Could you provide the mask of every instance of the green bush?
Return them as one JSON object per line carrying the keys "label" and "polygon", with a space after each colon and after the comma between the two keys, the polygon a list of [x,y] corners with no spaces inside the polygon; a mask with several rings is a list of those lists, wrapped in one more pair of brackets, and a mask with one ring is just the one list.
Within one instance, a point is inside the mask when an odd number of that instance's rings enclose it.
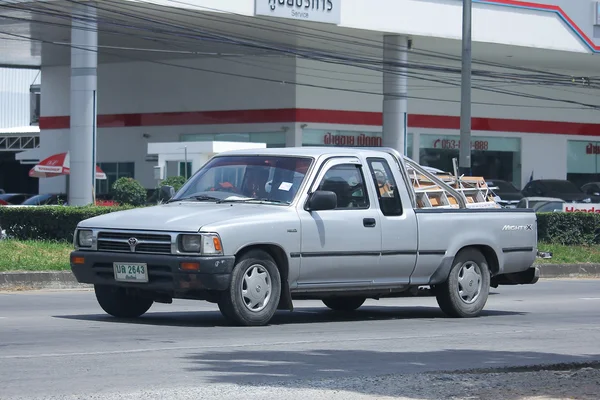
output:
{"label": "green bush", "polygon": [[112,187],[114,195],[114,200],[120,204],[125,205],[140,206],[145,204],[147,194],[145,188],[137,181],[132,178],[126,177],[122,177],[115,181]]}
{"label": "green bush", "polygon": [[172,176],[174,177],[169,177],[164,180],[161,182],[161,186],[165,185],[174,187],[174,188],[176,192],[184,185],[186,181],[185,177],[181,176]]}
{"label": "green bush", "polygon": [[[112,212],[135,208],[131,206],[120,206],[116,207],[98,206],[75,207],[71,206],[36,206],[34,207],[0,207],[0,227],[5,230],[8,237],[20,240],[33,240],[72,241],[74,231],[76,226],[80,221],[96,216]],[[537,213],[538,235],[538,242],[547,244],[588,246],[600,244],[600,214],[579,212],[567,213],[558,212],[554,213]]]}
{"label": "green bush", "polygon": [[127,206],[111,207],[101,206],[87,206],[83,207],[65,206],[36,206],[32,207],[0,207],[0,227],[5,230],[8,237],[20,240],[33,240],[72,241],[75,228],[80,221],[96,216],[112,212],[124,210],[132,208]]}
{"label": "green bush", "polygon": [[538,241],[544,243],[566,245],[589,245],[600,244],[600,214],[580,212],[556,212],[552,213],[537,213],[538,229]]}

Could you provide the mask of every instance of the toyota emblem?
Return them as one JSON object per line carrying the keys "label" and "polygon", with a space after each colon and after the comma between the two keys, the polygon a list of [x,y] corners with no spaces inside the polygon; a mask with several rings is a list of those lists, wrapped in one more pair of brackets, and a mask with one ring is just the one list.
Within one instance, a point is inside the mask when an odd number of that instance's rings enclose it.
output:
{"label": "toyota emblem", "polygon": [[132,237],[128,239],[128,243],[130,247],[130,251],[133,252],[135,251],[135,248],[138,243],[138,242],[137,238],[133,237]]}

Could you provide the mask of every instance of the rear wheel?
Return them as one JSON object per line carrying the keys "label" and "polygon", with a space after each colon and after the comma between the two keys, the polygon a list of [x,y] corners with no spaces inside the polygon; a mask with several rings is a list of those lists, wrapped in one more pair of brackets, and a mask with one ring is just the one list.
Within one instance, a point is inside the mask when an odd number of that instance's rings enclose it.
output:
{"label": "rear wheel", "polygon": [[325,305],[329,308],[336,311],[353,311],[357,309],[363,305],[367,298],[361,297],[334,297],[332,298],[327,298],[322,300]]}
{"label": "rear wheel", "polygon": [[268,324],[277,310],[281,292],[281,280],[278,268],[272,257],[267,253],[261,250],[252,250],[240,258],[233,270],[229,289],[223,293],[218,305],[224,317],[238,325],[249,326],[260,326]]}
{"label": "rear wheel", "polygon": [[99,285],[95,285],[94,288],[97,301],[103,310],[107,313],[118,318],[135,318],[140,316],[147,312],[153,304],[153,300],[127,293],[126,289],[118,287]]}
{"label": "rear wheel", "polygon": [[479,250],[473,249],[465,249],[457,254],[453,262],[453,266],[446,281],[442,284],[436,285],[435,292],[438,304],[444,313],[452,317],[477,317],[485,305],[489,294],[490,282],[490,276],[489,269],[486,258]]}

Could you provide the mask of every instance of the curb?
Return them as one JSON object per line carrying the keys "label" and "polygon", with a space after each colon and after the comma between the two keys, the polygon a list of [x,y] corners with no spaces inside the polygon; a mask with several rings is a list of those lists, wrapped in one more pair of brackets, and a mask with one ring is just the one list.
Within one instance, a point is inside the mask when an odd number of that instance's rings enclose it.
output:
{"label": "curb", "polygon": [[[21,290],[44,289],[84,289],[91,288],[93,285],[78,283],[71,271],[49,271],[47,272],[0,272],[0,290]],[[600,264],[536,264],[540,269],[540,279],[565,278],[600,278]]]}
{"label": "curb", "polygon": [[549,278],[600,278],[600,264],[536,264],[540,269],[540,279]]}
{"label": "curb", "polygon": [[77,281],[71,271],[45,271],[43,272],[4,272],[0,273],[0,290],[21,290],[44,289],[66,289],[89,288],[93,285],[82,284]]}

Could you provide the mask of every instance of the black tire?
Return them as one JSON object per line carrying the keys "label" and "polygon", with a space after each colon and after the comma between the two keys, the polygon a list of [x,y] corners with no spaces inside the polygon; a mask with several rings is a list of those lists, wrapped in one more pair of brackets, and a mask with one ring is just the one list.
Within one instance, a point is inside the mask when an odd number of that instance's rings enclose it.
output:
{"label": "black tire", "polygon": [[333,297],[331,298],[327,298],[322,300],[325,305],[329,308],[335,311],[353,311],[357,309],[363,305],[367,298],[361,297]]}
{"label": "black tire", "polygon": [[[439,306],[444,313],[451,317],[469,318],[478,316],[481,311],[484,307],[488,298],[490,286],[490,276],[489,267],[486,258],[479,250],[473,249],[466,249],[461,251],[456,255],[447,280],[440,284],[436,285],[435,292],[437,301]],[[467,286],[463,287],[459,280],[460,275],[464,277]],[[461,287],[465,290],[463,291],[464,297],[458,292]],[[470,302],[467,295],[474,295]],[[476,282],[479,278],[480,285]],[[477,271],[479,274],[472,274]],[[467,270],[462,270],[464,266]]]}
{"label": "black tire", "polygon": [[129,294],[128,294],[124,288],[100,285],[94,285],[95,294],[98,302],[102,309],[108,314],[118,318],[136,318],[147,312],[153,304],[153,300],[146,298]]}
{"label": "black tire", "polygon": [[[218,305],[223,316],[235,324],[243,326],[263,326],[268,324],[277,310],[281,294],[281,279],[279,270],[273,258],[267,253],[261,250],[251,250],[240,258],[233,269],[229,290],[223,293]],[[257,303],[258,307],[247,306],[247,300],[255,300],[261,298],[265,292],[264,284],[270,291],[266,304],[262,302]],[[261,278],[253,278],[245,275],[254,273],[260,274]],[[243,286],[251,290],[247,296],[243,296]],[[245,278],[249,279],[253,283],[251,287],[246,286],[248,282]]]}

